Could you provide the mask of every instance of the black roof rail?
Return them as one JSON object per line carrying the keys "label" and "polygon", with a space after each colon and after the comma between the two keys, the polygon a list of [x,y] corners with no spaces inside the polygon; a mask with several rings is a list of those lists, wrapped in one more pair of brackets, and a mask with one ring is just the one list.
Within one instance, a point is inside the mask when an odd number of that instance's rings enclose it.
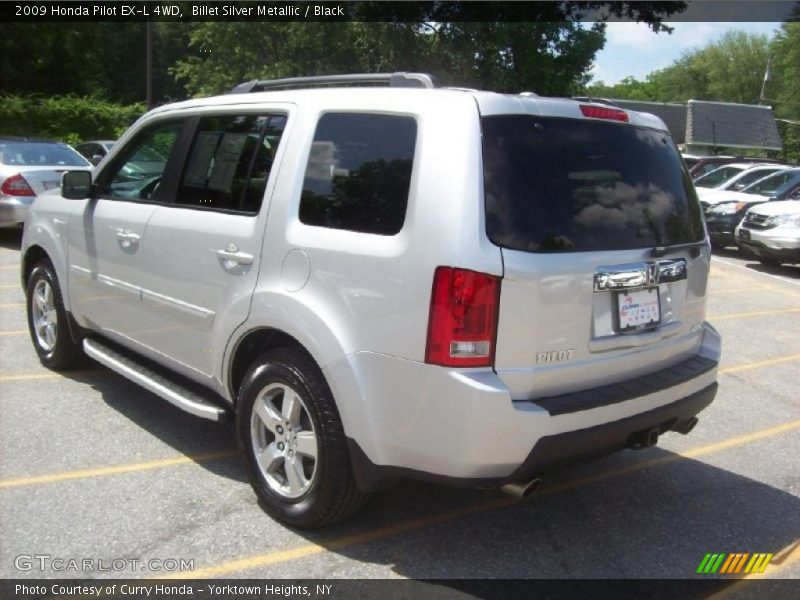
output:
{"label": "black roof rail", "polygon": [[284,89],[296,89],[320,87],[378,86],[420,88],[435,88],[439,86],[434,76],[424,73],[397,72],[393,73],[354,74],[301,77],[267,80],[254,80],[242,83],[234,87],[229,93],[235,94]]}

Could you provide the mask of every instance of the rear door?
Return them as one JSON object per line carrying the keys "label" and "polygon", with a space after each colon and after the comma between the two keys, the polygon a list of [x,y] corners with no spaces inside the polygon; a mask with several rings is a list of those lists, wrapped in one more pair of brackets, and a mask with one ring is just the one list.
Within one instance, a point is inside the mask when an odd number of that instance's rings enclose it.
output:
{"label": "rear door", "polygon": [[170,201],[157,207],[148,222],[146,236],[142,246],[142,304],[145,315],[134,334],[137,341],[186,370],[208,377],[213,374],[213,366],[221,364],[221,356],[231,332],[247,318],[261,260],[260,252],[266,220],[266,198],[271,192],[270,181],[279,146],[287,121],[288,109],[277,107],[257,112],[225,112],[198,118],[185,162],[176,174],[174,187],[167,191]]}
{"label": "rear door", "polygon": [[532,399],[622,381],[681,361],[698,348],[709,260],[702,218],[689,176],[669,135],[662,131],[596,119],[543,117],[530,115],[498,115],[483,118],[484,170],[487,234],[502,250],[504,265],[495,368],[516,399]]}

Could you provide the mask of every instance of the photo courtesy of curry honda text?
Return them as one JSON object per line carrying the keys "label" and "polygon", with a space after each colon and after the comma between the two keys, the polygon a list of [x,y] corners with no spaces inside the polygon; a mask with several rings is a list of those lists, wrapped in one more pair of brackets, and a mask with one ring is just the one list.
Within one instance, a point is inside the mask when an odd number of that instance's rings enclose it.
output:
{"label": "photo courtesy of curry honda text", "polygon": [[710,250],[701,211],[689,174],[663,122],[654,116],[589,101],[442,88],[426,73],[327,76],[242,83],[226,95],[162,106],[143,116],[110,150],[93,171],[67,171],[58,189],[40,195],[28,210],[22,242],[22,271],[32,341],[43,365],[60,371],[90,357],[195,416],[216,420],[232,416],[257,496],[272,516],[294,526],[319,527],[346,518],[363,505],[369,495],[405,478],[469,487],[497,487],[527,497],[550,470],[625,448],[648,448],[669,432],[688,433],[715,396],[721,337],[704,319]]}

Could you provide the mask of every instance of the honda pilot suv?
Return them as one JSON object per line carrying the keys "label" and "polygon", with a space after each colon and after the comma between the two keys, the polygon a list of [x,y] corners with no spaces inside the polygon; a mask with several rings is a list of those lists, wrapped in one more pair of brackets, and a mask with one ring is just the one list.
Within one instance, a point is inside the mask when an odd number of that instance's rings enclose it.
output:
{"label": "honda pilot suv", "polygon": [[[426,74],[399,73],[256,81],[237,86],[231,94],[163,106],[148,113],[123,136],[93,173],[67,172],[60,191],[39,197],[30,210],[21,247],[31,340],[44,366],[65,370],[87,355],[190,413],[216,421],[232,414],[255,490],[272,516],[295,526],[316,527],[341,520],[362,506],[368,494],[406,478],[466,486],[495,486],[524,497],[549,470],[617,450],[652,446],[666,431],[689,432],[715,394],[721,339],[705,319],[710,249],[691,179],[663,122],[656,117],[591,102],[437,87]],[[127,168],[155,155],[147,172]]]}

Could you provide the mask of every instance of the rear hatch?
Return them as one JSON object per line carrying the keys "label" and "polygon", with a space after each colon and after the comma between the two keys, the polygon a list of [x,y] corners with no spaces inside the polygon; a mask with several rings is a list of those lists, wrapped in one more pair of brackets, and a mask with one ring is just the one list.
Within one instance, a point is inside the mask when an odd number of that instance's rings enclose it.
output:
{"label": "rear hatch", "polygon": [[[508,113],[482,117],[487,236],[501,248],[504,264],[495,359],[496,372],[511,390],[514,399],[533,399],[619,382],[677,364],[697,352],[701,340],[709,257],[701,211],[689,176],[674,143],[665,131],[623,122],[583,117],[576,102],[574,117]],[[609,118],[628,118],[627,113],[607,109],[596,112]]]}

